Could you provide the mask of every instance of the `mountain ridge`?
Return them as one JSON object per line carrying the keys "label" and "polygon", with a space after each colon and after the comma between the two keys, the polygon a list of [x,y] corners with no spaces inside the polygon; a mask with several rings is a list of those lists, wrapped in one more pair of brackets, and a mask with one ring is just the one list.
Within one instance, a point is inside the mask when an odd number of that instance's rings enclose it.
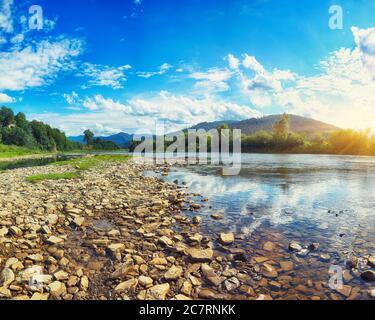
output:
{"label": "mountain ridge", "polygon": [[[246,120],[238,121],[230,120],[226,121],[202,122],[184,130],[185,131],[191,129],[196,130],[203,129],[208,131],[216,128],[222,125],[227,124],[232,129],[241,129],[243,134],[252,134],[258,131],[264,130],[265,131],[272,131],[273,124],[281,117],[280,113],[275,115],[270,115],[259,118],[251,118]],[[290,119],[290,130],[299,133],[304,133],[309,136],[320,134],[324,135],[340,129],[339,127],[314,119],[292,114],[288,114]],[[134,135],[123,132],[120,132],[116,134],[108,136],[101,136],[100,138],[106,141],[111,141],[119,145],[120,147],[127,148],[131,145]],[[83,135],[81,136],[73,136],[68,138],[73,141],[83,143]]]}

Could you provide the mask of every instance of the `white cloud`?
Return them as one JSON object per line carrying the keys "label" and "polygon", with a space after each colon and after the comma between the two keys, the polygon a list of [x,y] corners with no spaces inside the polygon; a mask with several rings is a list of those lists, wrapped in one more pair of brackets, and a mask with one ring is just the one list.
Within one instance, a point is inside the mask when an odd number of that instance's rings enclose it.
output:
{"label": "white cloud", "polygon": [[23,90],[29,88],[42,86],[50,83],[57,76],[60,71],[67,70],[71,67],[70,63],[72,59],[81,53],[82,43],[77,40],[63,39],[58,41],[52,42],[45,40],[33,45],[31,45],[17,51],[4,52],[0,52],[0,90]]}
{"label": "white cloud", "polygon": [[239,68],[240,64],[240,60],[233,55],[234,54],[230,54],[225,58],[227,58],[230,69],[235,70],[237,70]]}
{"label": "white cloud", "polygon": [[71,105],[76,103],[78,98],[78,94],[74,91],[73,90],[71,94],[63,94],[63,96],[68,103],[70,105]]}
{"label": "white cloud", "polygon": [[83,102],[83,106],[88,109],[92,111],[97,111],[95,110],[102,111],[117,111],[130,112],[130,108],[118,102],[116,102],[111,99],[106,99],[101,95],[97,95],[93,97],[95,98],[86,98]]}
{"label": "white cloud", "polygon": [[13,31],[13,23],[12,12],[13,0],[2,0],[2,4],[0,6],[0,32],[2,31],[8,33],[12,33]]}
{"label": "white cloud", "polygon": [[161,75],[165,74],[168,70],[172,68],[173,66],[167,63],[163,63],[159,68],[159,71],[149,72],[138,72],[137,75],[142,78],[146,78],[147,79],[157,75]]}
{"label": "white cloud", "polygon": [[11,103],[15,102],[15,99],[11,97],[6,94],[2,93],[0,93],[0,103]]}
{"label": "white cloud", "polygon": [[227,69],[212,68],[205,72],[194,72],[189,75],[189,77],[198,81],[194,85],[195,89],[197,89],[196,93],[200,93],[205,95],[210,94],[216,92],[225,92],[230,88],[227,82],[232,76],[232,72]]}
{"label": "white cloud", "polygon": [[122,82],[126,81],[126,76],[125,72],[130,69],[131,69],[131,65],[125,65],[118,67],[113,67],[88,63],[84,63],[78,76],[85,76],[91,78],[88,82],[86,86],[88,87],[93,86],[100,86],[111,87],[114,89],[119,89],[123,88]]}
{"label": "white cloud", "polygon": [[[133,132],[137,130],[155,132],[155,123],[161,121],[165,123],[167,132],[179,130],[204,121],[243,119],[262,116],[260,113],[246,106],[239,105],[222,100],[214,97],[196,98],[187,96],[175,95],[162,90],[159,94],[149,97],[135,97],[124,103],[119,102],[112,99],[97,95],[91,98],[86,98],[81,101],[84,111],[76,109],[74,114],[67,115],[55,113],[45,113],[32,115],[33,118],[49,123],[67,132],[68,135],[77,135],[81,133],[83,128],[91,128],[96,130],[95,134],[110,134],[122,131],[129,132]],[[102,130],[98,129],[102,126]]]}
{"label": "white cloud", "polygon": [[254,56],[250,56],[247,54],[245,54],[242,64],[244,67],[245,68],[253,71],[257,73],[264,73],[265,71],[264,67],[258,62]]}
{"label": "white cloud", "polygon": [[[364,29],[352,28],[354,39],[356,45],[354,49],[342,48],[333,52],[319,63],[316,75],[312,76],[302,76],[289,71],[276,69],[269,71],[252,56],[246,55],[242,63],[245,70],[240,69],[235,73],[243,93],[255,107],[280,107],[285,111],[311,117],[341,126],[362,129],[368,127],[374,128],[375,120],[375,37],[375,28]],[[247,75],[246,70],[252,70],[252,76]]]}

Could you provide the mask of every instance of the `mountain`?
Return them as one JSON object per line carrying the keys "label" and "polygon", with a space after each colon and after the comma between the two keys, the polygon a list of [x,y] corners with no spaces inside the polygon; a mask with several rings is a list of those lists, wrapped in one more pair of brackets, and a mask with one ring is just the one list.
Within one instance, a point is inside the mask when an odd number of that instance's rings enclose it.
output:
{"label": "mountain", "polygon": [[[273,126],[278,119],[282,116],[280,115],[272,115],[259,118],[253,118],[242,121],[226,121],[204,122],[196,125],[190,128],[196,130],[203,129],[207,131],[214,129],[224,124],[225,124],[234,129],[241,129],[243,134],[251,134],[261,130],[268,131],[272,131]],[[340,128],[326,123],[309,118],[290,114],[290,128],[292,132],[305,133],[309,136],[312,136],[318,134],[327,134]],[[121,132],[120,133],[105,137],[98,137],[106,141],[112,141],[122,148],[127,148],[131,145],[134,135]],[[84,143],[83,136],[74,136],[69,138],[69,140],[81,143]]]}
{"label": "mountain", "polygon": [[[116,143],[119,147],[124,148],[128,148],[131,144],[133,139],[133,135],[122,132],[120,132],[120,133],[109,136],[104,137],[106,136],[97,137],[105,141],[110,141]],[[72,141],[77,142],[84,144],[84,136],[82,135],[80,136],[71,136],[67,138]]]}
{"label": "mountain", "polygon": [[100,138],[106,141],[111,141],[124,148],[128,148],[131,144],[133,139],[133,135],[122,132],[120,133],[106,137],[102,137]]}
{"label": "mountain", "polygon": [[[252,118],[247,120],[235,122],[236,121],[225,121],[206,123],[201,123],[191,128],[194,129],[202,129],[209,130],[217,127],[223,124],[228,124],[231,128],[236,129],[241,129],[243,134],[251,134],[261,130],[268,131],[272,131],[273,126],[282,115],[271,115],[260,118]],[[309,136],[317,134],[326,134],[339,129],[338,127],[319,121],[313,119],[295,115],[289,114],[290,122],[290,127],[291,131],[301,133],[305,133]]]}

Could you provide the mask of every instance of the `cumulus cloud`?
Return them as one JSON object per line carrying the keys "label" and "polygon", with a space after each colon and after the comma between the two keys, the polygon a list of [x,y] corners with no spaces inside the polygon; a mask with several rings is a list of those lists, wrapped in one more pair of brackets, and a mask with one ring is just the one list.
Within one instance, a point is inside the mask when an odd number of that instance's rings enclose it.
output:
{"label": "cumulus cloud", "polygon": [[234,54],[230,54],[226,57],[229,65],[230,69],[235,70],[237,70],[239,68],[240,64],[240,60],[233,55]]}
{"label": "cumulus cloud", "polygon": [[[310,76],[299,75],[288,70],[267,70],[256,58],[246,54],[236,75],[242,89],[242,94],[256,107],[280,107],[285,111],[311,117],[345,127],[361,128],[374,127],[375,123],[374,109],[375,105],[375,28],[361,29],[353,27],[352,29],[355,45],[354,49],[344,48],[336,50],[318,64],[316,75]],[[247,70],[251,71],[251,75],[247,74]]]}
{"label": "cumulus cloud", "polygon": [[140,129],[146,131],[154,132],[156,123],[161,121],[165,123],[167,132],[170,132],[186,128],[197,123],[207,121],[224,120],[245,119],[253,117],[260,117],[260,113],[246,106],[228,102],[214,97],[196,98],[188,96],[177,95],[164,91],[162,91],[155,95],[147,97],[135,97],[123,103],[110,98],[106,98],[101,95],[96,95],[92,97],[81,99],[75,97],[74,102],[82,106],[81,112],[70,115],[51,113],[34,114],[33,118],[48,122],[65,131],[70,135],[76,135],[81,133],[83,128],[90,128],[102,126],[101,134],[105,131],[109,133],[124,131],[127,132],[133,132]]}
{"label": "cumulus cloud", "polygon": [[15,99],[6,94],[2,93],[0,93],[0,103],[11,103],[15,102]]}
{"label": "cumulus cloud", "polygon": [[81,70],[78,74],[80,76],[84,76],[90,78],[86,86],[87,87],[97,86],[110,87],[114,89],[119,89],[123,88],[123,82],[126,81],[126,71],[132,68],[130,65],[125,65],[118,67],[112,67],[103,65],[99,65],[90,63],[83,63]]}
{"label": "cumulus cloud", "polygon": [[55,79],[60,71],[67,70],[71,67],[70,62],[81,53],[82,44],[79,40],[62,39],[57,41],[52,42],[45,40],[33,45],[30,45],[17,51],[0,52],[0,90],[24,90],[29,88],[42,86],[48,84]]}
{"label": "cumulus cloud", "polygon": [[130,108],[122,104],[111,99],[106,99],[101,95],[97,95],[92,98],[86,98],[83,102],[83,106],[88,109],[92,111],[117,111],[130,112]]}
{"label": "cumulus cloud", "polygon": [[216,92],[225,92],[230,88],[227,82],[232,76],[231,70],[225,69],[216,68],[212,68],[205,72],[194,72],[189,75],[190,78],[197,80],[197,81],[194,85],[195,89],[197,89],[196,93],[210,94]]}

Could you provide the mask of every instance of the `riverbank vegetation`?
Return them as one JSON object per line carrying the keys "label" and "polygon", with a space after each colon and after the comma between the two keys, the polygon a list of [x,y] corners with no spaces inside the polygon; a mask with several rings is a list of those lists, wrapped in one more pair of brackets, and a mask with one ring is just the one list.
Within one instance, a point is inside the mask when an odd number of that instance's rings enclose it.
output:
{"label": "riverbank vegetation", "polygon": [[26,181],[33,183],[34,183],[47,180],[66,180],[79,178],[79,174],[76,172],[66,172],[64,173],[56,173],[40,174],[27,177],[26,176]]}
{"label": "riverbank vegetation", "polygon": [[103,163],[104,162],[124,162],[130,159],[132,157],[129,155],[125,155],[116,154],[112,155],[99,155],[87,157],[79,157],[71,159],[64,161],[55,162],[49,165],[59,167],[63,166],[68,165],[72,166],[78,170],[87,170],[91,168],[95,167]]}
{"label": "riverbank vegetation", "polygon": [[28,121],[24,113],[19,113],[15,114],[12,109],[5,107],[0,107],[0,158],[9,158],[26,155],[35,154],[43,152],[74,151],[113,151],[121,149],[116,144],[110,141],[105,141],[99,138],[95,138],[93,133],[89,130],[85,130],[85,138],[87,134],[86,144],[71,141],[66,137],[65,133],[42,122],[34,120]]}

